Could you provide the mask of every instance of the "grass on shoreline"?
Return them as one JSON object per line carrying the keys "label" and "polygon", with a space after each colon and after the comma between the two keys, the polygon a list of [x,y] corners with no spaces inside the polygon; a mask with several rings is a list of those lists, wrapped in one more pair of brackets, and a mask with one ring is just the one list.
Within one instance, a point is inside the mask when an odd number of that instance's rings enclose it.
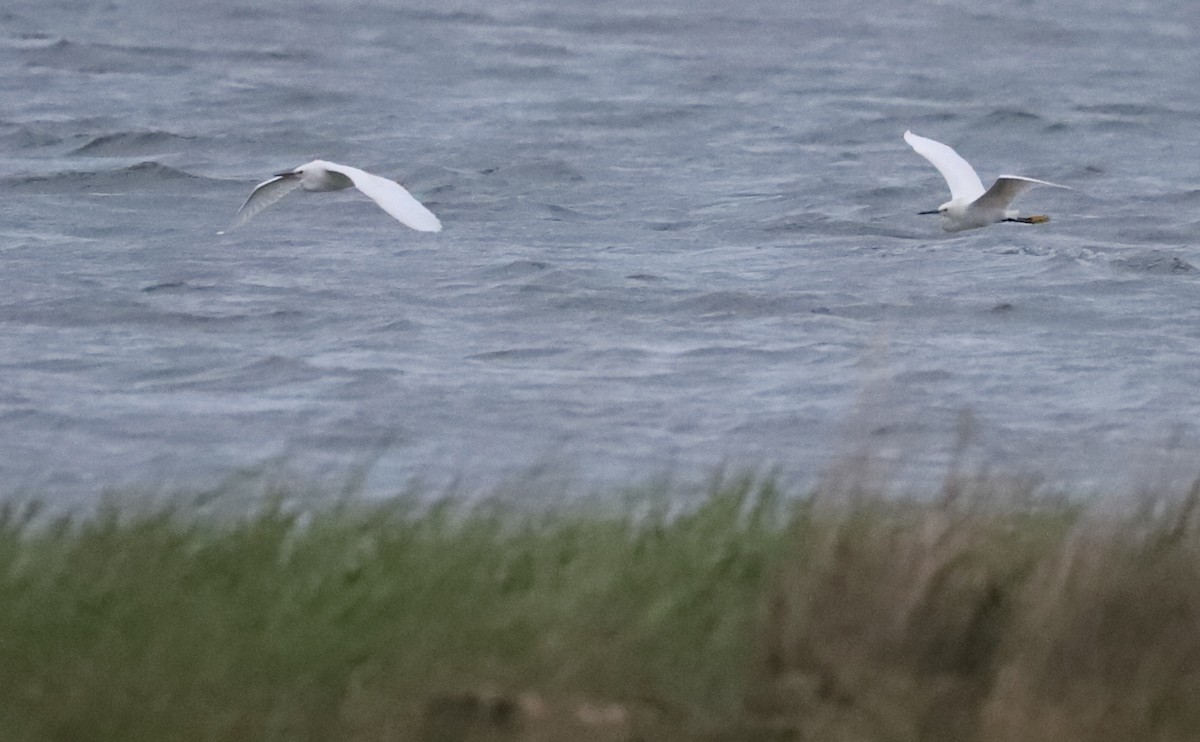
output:
{"label": "grass on shoreline", "polygon": [[1002,482],[950,480],[938,497],[924,502],[855,491],[784,497],[770,481],[746,477],[716,482],[698,506],[671,511],[666,492],[649,493],[628,505],[534,510],[498,504],[419,506],[407,498],[374,505],[349,500],[328,509],[292,513],[275,498],[255,514],[225,519],[170,509],[111,509],[45,524],[12,507],[0,511],[0,740],[621,740],[1056,740],[1200,739],[1200,578],[1199,489],[1144,501],[1145,508],[1102,517]]}

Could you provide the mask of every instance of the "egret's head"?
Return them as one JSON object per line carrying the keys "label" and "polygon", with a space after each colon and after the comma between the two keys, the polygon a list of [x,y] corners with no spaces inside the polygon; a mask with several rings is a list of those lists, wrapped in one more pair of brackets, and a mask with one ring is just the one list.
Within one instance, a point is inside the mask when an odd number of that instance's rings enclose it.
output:
{"label": "egret's head", "polygon": [[935,210],[924,211],[918,212],[918,214],[925,215],[958,216],[966,212],[969,206],[969,202],[961,199],[953,199],[942,204]]}
{"label": "egret's head", "polygon": [[936,210],[929,210],[918,212],[921,215],[945,215],[951,211],[957,204],[954,200],[941,204]]}

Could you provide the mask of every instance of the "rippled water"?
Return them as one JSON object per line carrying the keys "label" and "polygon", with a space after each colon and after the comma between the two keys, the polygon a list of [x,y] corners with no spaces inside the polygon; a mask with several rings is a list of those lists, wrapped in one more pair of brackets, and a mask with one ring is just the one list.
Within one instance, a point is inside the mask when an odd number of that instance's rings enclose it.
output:
{"label": "rippled water", "polygon": [[[83,502],[110,486],[199,486],[279,456],[292,472],[333,476],[375,459],[368,488],[390,492],[413,480],[487,487],[543,469],[583,490],[666,475],[702,477],[719,465],[777,467],[786,478],[810,481],[844,454],[864,448],[906,463],[914,482],[941,474],[968,412],[975,455],[990,465],[1105,490],[1173,461],[1187,470],[1200,446],[1200,255],[1200,21],[1191,2],[855,3],[528,0],[520,2],[83,2],[14,0],[0,14],[0,195],[0,479],[5,489]],[[1054,221],[944,235],[933,218],[914,215],[947,199],[941,177],[900,139],[905,128],[956,146],[987,182],[1002,171],[1049,179],[1076,190],[1033,190],[1018,205]],[[442,218],[446,231],[432,236],[403,229],[357,193],[295,194],[239,230],[219,235],[253,185],[267,175],[321,156],[397,178]]]}

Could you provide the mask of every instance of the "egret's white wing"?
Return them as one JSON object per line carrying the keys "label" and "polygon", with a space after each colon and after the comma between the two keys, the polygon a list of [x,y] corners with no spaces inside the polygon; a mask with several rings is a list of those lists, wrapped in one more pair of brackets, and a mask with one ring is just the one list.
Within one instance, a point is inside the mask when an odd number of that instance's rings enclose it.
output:
{"label": "egret's white wing", "polygon": [[231,228],[241,226],[254,216],[300,186],[300,175],[292,173],[278,175],[257,185],[234,217]]}
{"label": "egret's white wing", "polygon": [[1015,199],[1024,192],[1037,185],[1043,185],[1061,188],[1067,187],[1045,181],[1021,176],[1001,175],[992,186],[971,205],[980,207],[1004,209]]}
{"label": "egret's white wing", "polygon": [[440,220],[397,182],[375,175],[354,167],[325,162],[325,167],[329,170],[340,173],[351,179],[356,188],[373,200],[390,215],[402,223],[418,231],[435,232],[441,231],[442,227]]}
{"label": "egret's white wing", "polygon": [[982,183],[972,166],[949,146],[933,140],[913,134],[910,130],[904,133],[904,140],[918,153],[932,163],[945,179],[949,187],[952,199],[973,202],[985,193]]}

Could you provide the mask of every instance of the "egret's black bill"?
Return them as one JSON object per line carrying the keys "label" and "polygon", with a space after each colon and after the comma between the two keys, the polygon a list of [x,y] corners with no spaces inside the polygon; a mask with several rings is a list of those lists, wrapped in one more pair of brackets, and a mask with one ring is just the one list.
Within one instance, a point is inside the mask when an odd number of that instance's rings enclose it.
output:
{"label": "egret's black bill", "polygon": [[935,215],[941,212],[937,210],[931,210],[929,211],[922,211],[916,213],[919,215]]}

